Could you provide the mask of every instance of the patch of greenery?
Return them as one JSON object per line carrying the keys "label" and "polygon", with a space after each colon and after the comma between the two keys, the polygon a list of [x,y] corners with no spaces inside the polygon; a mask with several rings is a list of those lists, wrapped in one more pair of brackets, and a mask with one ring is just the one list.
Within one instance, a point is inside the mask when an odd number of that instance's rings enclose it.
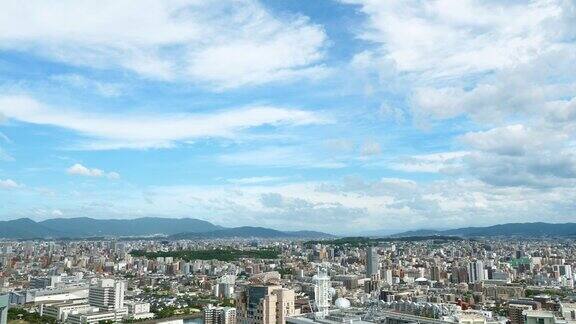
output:
{"label": "patch of greenery", "polygon": [[31,313],[23,309],[19,308],[9,308],[8,313],[8,320],[12,321],[15,320],[22,320],[27,322],[31,324],[56,324],[56,319],[49,317],[45,316],[41,316],[37,313]]}
{"label": "patch of greenery", "polygon": [[293,274],[293,270],[292,269],[280,268],[279,269],[275,269],[276,271],[280,273],[280,275],[284,276],[287,275],[291,275]]}
{"label": "patch of greenery", "polygon": [[170,257],[187,261],[196,260],[210,260],[231,261],[235,261],[241,258],[270,259],[278,259],[279,251],[273,249],[241,250],[229,248],[224,249],[196,250],[169,251],[167,252],[147,252],[139,250],[135,250],[131,252],[131,255],[135,257],[145,257],[149,259],[155,259],[158,257]]}
{"label": "patch of greenery", "polygon": [[406,242],[429,241],[433,241],[434,244],[438,244],[449,241],[462,241],[463,239],[459,237],[453,236],[410,236],[408,237],[392,237],[380,238],[358,237],[348,237],[331,240],[318,240],[308,241],[304,243],[307,245],[324,244],[340,246],[347,246],[356,247],[374,245],[379,243],[392,242]]}
{"label": "patch of greenery", "polygon": [[543,294],[546,295],[552,296],[552,297],[556,296],[562,298],[566,297],[567,295],[566,291],[551,289],[526,289],[525,292],[525,296],[528,297],[532,297]]}
{"label": "patch of greenery", "polygon": [[160,310],[154,309],[150,310],[156,315],[155,317],[159,319],[164,318],[168,318],[174,316],[175,316],[176,307],[165,307]]}

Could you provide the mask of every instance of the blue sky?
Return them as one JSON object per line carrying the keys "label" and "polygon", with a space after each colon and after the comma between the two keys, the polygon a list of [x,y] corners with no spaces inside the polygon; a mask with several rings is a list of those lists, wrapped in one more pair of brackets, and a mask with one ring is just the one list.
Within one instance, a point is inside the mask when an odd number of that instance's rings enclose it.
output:
{"label": "blue sky", "polygon": [[204,1],[33,1],[0,0],[0,219],[69,217],[128,218],[147,216],[200,218],[225,226],[258,225],[282,229],[313,229],[339,233],[453,227],[523,221],[574,221],[576,158],[574,149],[576,125],[576,5],[570,0],[499,1],[460,0],[406,1],[344,0]]}

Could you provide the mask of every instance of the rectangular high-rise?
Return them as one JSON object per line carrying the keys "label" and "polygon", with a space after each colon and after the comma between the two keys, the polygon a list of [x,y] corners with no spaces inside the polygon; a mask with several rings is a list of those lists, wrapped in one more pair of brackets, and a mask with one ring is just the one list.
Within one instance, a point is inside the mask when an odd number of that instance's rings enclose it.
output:
{"label": "rectangular high-rise", "polygon": [[366,273],[367,277],[371,277],[374,275],[379,275],[379,262],[380,262],[378,253],[376,248],[374,247],[368,247],[366,251]]}
{"label": "rectangular high-rise", "polygon": [[482,281],[486,279],[485,277],[484,264],[481,260],[477,260],[468,263],[468,278],[470,283],[474,283]]}
{"label": "rectangular high-rise", "polygon": [[98,307],[99,309],[108,311],[124,309],[125,281],[117,281],[113,279],[101,279],[95,284],[90,286],[89,290],[88,301],[91,306]]}
{"label": "rectangular high-rise", "polygon": [[207,305],[203,310],[204,324],[236,324],[236,308],[230,307],[215,307],[211,305]]}
{"label": "rectangular high-rise", "polygon": [[237,313],[238,317],[238,323],[251,324],[282,324],[286,323],[286,318],[295,314],[295,294],[292,290],[273,285],[269,286],[263,285],[249,285],[244,292],[239,293],[237,303],[238,309]]}

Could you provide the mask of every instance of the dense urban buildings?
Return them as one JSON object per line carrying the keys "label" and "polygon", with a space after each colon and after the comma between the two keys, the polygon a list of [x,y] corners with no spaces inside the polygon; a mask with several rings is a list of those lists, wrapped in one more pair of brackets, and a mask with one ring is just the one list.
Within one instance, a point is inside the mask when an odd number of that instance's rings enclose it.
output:
{"label": "dense urban buildings", "polygon": [[576,298],[572,268],[576,262],[576,246],[572,239],[536,238],[529,239],[434,237],[380,238],[350,238],[317,240],[227,239],[177,240],[149,239],[109,240],[0,241],[0,306],[10,303],[8,318],[31,317],[62,323],[97,323],[148,320],[178,320],[189,317],[202,319],[206,323],[242,323],[251,324],[381,322],[385,320],[392,323],[543,324],[576,323]]}

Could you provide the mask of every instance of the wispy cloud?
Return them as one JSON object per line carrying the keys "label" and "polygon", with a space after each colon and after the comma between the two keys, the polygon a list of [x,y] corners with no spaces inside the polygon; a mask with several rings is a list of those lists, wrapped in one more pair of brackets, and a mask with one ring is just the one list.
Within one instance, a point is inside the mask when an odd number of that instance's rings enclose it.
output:
{"label": "wispy cloud", "polygon": [[[343,2],[357,4],[362,12],[367,15],[367,21],[359,36],[366,40],[381,45],[377,50],[358,54],[375,61],[373,67],[381,66],[396,67],[399,71],[417,72],[419,78],[433,79],[461,77],[473,73],[481,73],[515,66],[529,61],[546,51],[556,50],[569,36],[571,26],[560,18],[569,11],[569,2],[541,0],[528,2],[439,0],[431,2],[396,0],[386,1],[356,0],[344,0]],[[383,65],[386,60],[394,64]]]}
{"label": "wispy cloud", "polygon": [[227,181],[234,184],[247,185],[248,185],[277,182],[282,181],[289,179],[289,177],[283,177],[263,176],[258,177],[235,178],[229,179]]}
{"label": "wispy cloud", "polygon": [[92,3],[72,0],[61,1],[56,4],[39,1],[33,1],[24,6],[19,0],[3,1],[0,13],[0,48],[26,51],[65,63],[93,68],[119,68],[131,71],[146,78],[165,80],[180,80],[200,83],[219,89],[305,78],[316,78],[326,69],[321,63],[327,42],[324,30],[302,16],[276,16],[255,0],[226,1],[218,2],[202,0],[167,1],[153,0],[119,2],[114,0],[105,0]]}
{"label": "wispy cloud", "polygon": [[52,77],[51,80],[66,86],[77,89],[84,90],[88,90],[96,93],[104,97],[117,97],[122,94],[126,87],[125,85],[118,83],[108,82],[96,80],[91,79],[79,74],[60,74]]}
{"label": "wispy cloud", "polygon": [[246,107],[215,112],[210,114],[176,114],[120,115],[87,113],[82,111],[58,108],[43,104],[27,96],[0,96],[0,112],[10,119],[33,124],[56,126],[76,131],[85,136],[96,140],[78,148],[85,149],[143,148],[154,147],[171,147],[175,142],[201,138],[234,138],[242,131],[255,127],[267,125],[272,126],[288,125],[293,126],[326,123],[326,119],[308,111],[267,106]]}
{"label": "wispy cloud", "polygon": [[312,168],[337,169],[345,167],[347,165],[340,161],[332,159],[326,159],[311,153],[302,148],[290,146],[280,147],[275,147],[271,146],[258,149],[225,154],[218,156],[218,161],[224,164],[239,166],[279,167]]}
{"label": "wispy cloud", "polygon": [[458,151],[454,152],[447,152],[428,154],[409,156],[399,158],[392,162],[385,165],[392,169],[407,172],[415,172],[436,173],[440,172],[449,173],[462,167],[462,159],[466,156],[470,154],[470,152],[462,151]]}

